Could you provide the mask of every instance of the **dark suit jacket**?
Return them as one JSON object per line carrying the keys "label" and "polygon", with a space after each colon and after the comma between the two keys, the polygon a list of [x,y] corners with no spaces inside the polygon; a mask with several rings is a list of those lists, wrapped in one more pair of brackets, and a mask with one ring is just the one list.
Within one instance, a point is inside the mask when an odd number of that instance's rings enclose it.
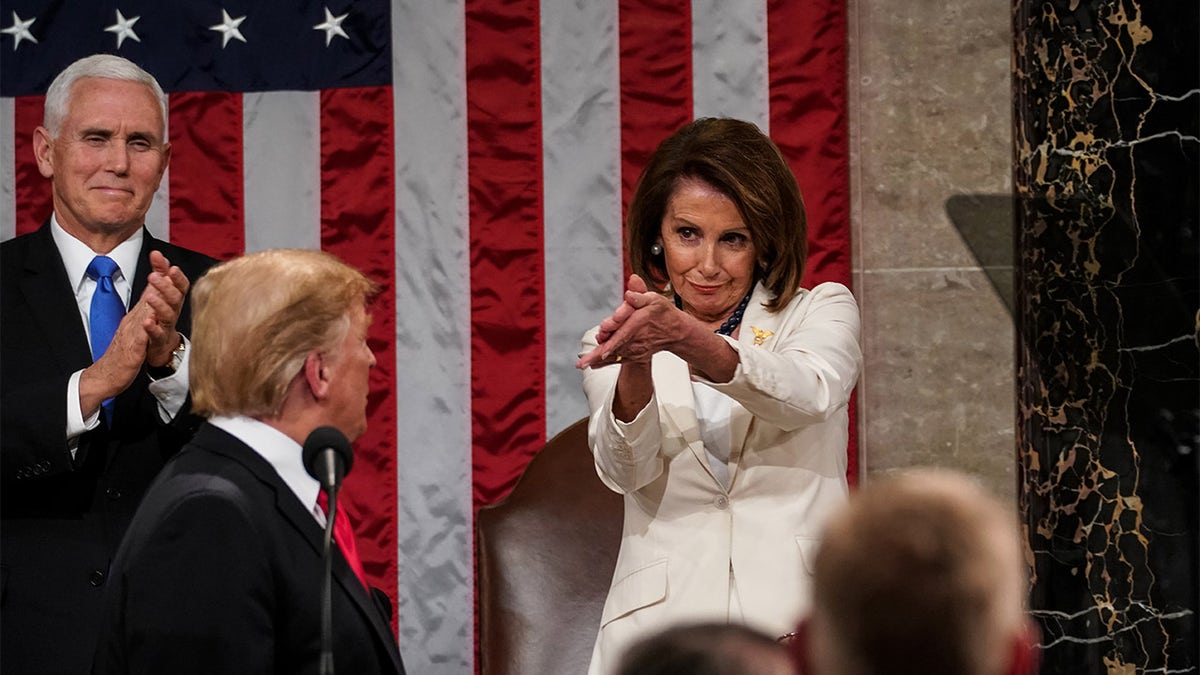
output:
{"label": "dark suit jacket", "polygon": [[[146,494],[116,558],[106,593],[104,625],[93,672],[99,674],[136,673],[318,673],[320,648],[323,530],[266,460],[236,438],[213,425],[204,425],[178,455],[171,459]],[[404,672],[385,609],[365,589],[338,550],[334,548],[332,596],[333,652],[336,672],[357,675]]]}
{"label": "dark suit jacket", "polygon": [[[0,669],[7,673],[85,673],[93,655],[103,589],[110,561],[144,491],[167,457],[175,453],[198,424],[185,408],[169,426],[162,423],[144,371],[116,400],[112,429],[102,426],[83,435],[73,460],[65,438],[67,384],[70,374],[91,364],[92,357],[73,291],[47,223],[38,230],[0,244],[0,552]],[[132,275],[132,302],[136,302],[147,285],[150,251],[159,250],[193,282],[216,261],[156,239],[146,232],[137,268]],[[185,302],[178,329],[186,335],[190,329],[189,305]]]}

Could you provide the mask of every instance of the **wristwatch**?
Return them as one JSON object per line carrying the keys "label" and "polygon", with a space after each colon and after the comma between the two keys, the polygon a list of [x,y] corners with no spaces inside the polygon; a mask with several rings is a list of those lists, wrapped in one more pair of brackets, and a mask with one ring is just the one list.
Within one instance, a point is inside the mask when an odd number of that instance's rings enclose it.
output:
{"label": "wristwatch", "polygon": [[152,379],[160,379],[174,375],[182,363],[186,349],[186,344],[181,333],[179,336],[179,344],[172,353],[170,359],[164,364],[160,366],[147,366],[147,372]]}

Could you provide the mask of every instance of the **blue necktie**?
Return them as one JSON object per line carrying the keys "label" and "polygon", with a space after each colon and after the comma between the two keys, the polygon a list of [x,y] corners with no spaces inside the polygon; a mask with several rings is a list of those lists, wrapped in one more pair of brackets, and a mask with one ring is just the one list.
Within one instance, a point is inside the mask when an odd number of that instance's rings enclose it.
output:
{"label": "blue necktie", "polygon": [[[119,324],[125,313],[125,307],[113,284],[113,274],[119,270],[119,266],[108,256],[96,256],[89,265],[86,271],[87,276],[97,282],[90,306],[90,330],[92,354],[94,361],[104,354],[112,340]],[[102,410],[106,420],[111,426],[113,398],[102,402]]]}

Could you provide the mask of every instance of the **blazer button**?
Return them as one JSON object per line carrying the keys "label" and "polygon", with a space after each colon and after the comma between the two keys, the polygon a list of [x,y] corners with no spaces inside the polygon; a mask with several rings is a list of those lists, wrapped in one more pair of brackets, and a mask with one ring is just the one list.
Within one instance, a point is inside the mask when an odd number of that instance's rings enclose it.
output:
{"label": "blazer button", "polygon": [[728,506],[728,498],[724,495],[720,495],[713,500],[713,503],[716,508],[720,510],[725,510]]}
{"label": "blazer button", "polygon": [[105,576],[103,572],[99,570],[94,570],[89,573],[89,582],[92,586],[97,587],[101,586],[105,580]]}

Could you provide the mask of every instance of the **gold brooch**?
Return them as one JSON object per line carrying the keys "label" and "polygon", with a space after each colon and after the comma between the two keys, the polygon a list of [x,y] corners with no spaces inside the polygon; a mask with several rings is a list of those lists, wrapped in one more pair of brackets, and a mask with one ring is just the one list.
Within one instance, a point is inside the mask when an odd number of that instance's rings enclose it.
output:
{"label": "gold brooch", "polygon": [[762,346],[766,338],[774,335],[774,331],[765,330],[752,326],[751,329],[754,333],[754,339],[753,344],[756,346]]}

